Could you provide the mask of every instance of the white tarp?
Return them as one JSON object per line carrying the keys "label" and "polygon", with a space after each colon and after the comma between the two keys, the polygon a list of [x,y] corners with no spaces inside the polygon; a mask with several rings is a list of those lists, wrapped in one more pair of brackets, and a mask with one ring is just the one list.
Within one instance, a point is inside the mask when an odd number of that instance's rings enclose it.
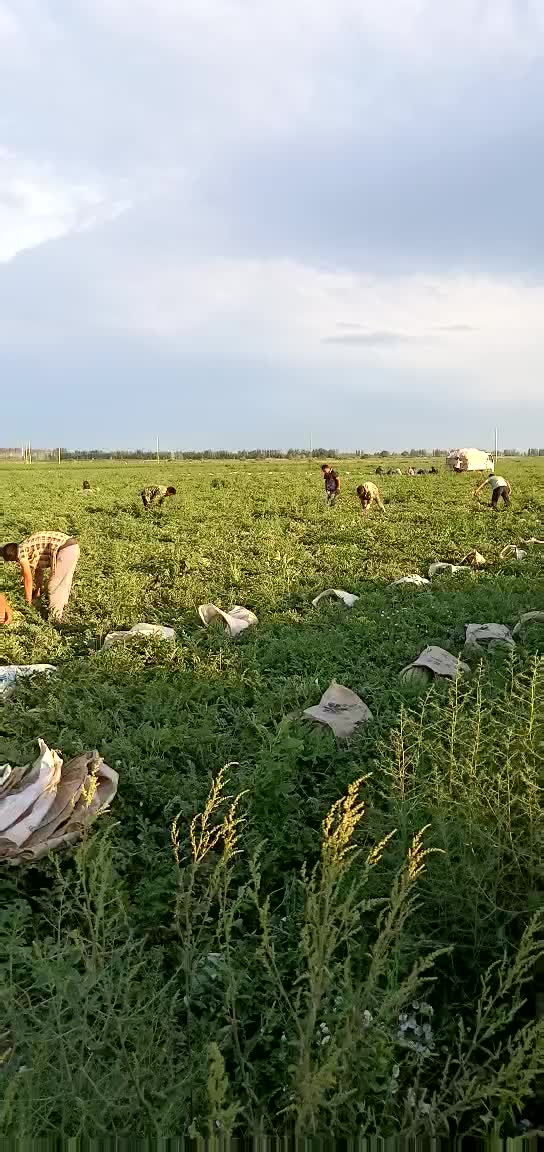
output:
{"label": "white tarp", "polygon": [[494,463],[493,459],[487,452],[473,448],[463,448],[450,451],[446,459],[446,466],[452,470],[464,472],[469,471],[492,471],[494,467]]}
{"label": "white tarp", "polygon": [[175,631],[170,627],[161,625],[142,622],[135,625],[129,630],[109,633],[105,638],[103,645],[104,650],[108,648],[114,644],[136,636],[156,637],[160,639],[171,641],[175,641]]}
{"label": "white tarp", "polygon": [[49,674],[56,671],[56,667],[48,664],[33,664],[29,665],[10,665],[0,666],[0,694],[8,691],[19,677],[26,677],[36,673]]}
{"label": "white tarp", "polygon": [[470,567],[466,565],[458,565],[445,562],[437,562],[430,565],[428,574],[431,579],[436,575],[440,573],[446,573],[450,575],[455,575],[461,572],[465,572],[470,571]]}
{"label": "white tarp", "polygon": [[391,582],[388,586],[391,587],[408,584],[414,585],[420,587],[429,585],[430,581],[418,574],[411,574],[397,579]]}

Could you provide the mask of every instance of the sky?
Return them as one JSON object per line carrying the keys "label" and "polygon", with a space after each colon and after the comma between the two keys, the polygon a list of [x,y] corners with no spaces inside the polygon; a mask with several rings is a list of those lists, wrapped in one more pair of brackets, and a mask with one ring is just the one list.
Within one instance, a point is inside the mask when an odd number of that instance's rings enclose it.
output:
{"label": "sky", "polygon": [[122,448],[153,447],[158,434],[162,448],[300,447],[308,444],[371,451],[383,448],[491,446],[496,425],[502,447],[544,446],[544,5],[538,0],[109,0],[0,0],[0,445]]}

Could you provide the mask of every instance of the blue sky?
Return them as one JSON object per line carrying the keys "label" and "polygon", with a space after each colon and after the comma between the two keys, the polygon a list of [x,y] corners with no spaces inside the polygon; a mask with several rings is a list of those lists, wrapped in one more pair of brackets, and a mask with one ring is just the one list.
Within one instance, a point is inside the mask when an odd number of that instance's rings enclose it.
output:
{"label": "blue sky", "polygon": [[165,447],[299,446],[309,441],[343,448],[490,445],[496,423],[504,447],[544,444],[544,7],[536,0],[274,0],[0,0],[0,373],[3,393],[1,442],[72,446],[137,447],[153,444],[157,433]]}

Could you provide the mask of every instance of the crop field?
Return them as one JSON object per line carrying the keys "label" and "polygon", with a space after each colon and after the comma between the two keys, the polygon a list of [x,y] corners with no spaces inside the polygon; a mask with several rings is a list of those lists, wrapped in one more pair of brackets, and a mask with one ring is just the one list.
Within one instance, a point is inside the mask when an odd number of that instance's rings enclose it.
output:
{"label": "crop field", "polygon": [[[512,487],[511,507],[492,512],[487,491],[473,499],[478,474],[425,476],[374,476],[378,461],[340,460],[342,492],[335,508],[326,507],[318,462],[0,465],[1,543],[47,528],[77,536],[82,552],[63,623],[51,625],[42,608],[26,606],[18,566],[2,564],[0,588],[14,608],[13,624],[0,630],[2,663],[52,662],[57,674],[20,683],[0,704],[0,764],[34,761],[39,736],[68,758],[93,747],[119,774],[118,796],[78,848],[29,866],[2,869],[0,911],[0,1134],[7,1138],[200,1136],[222,1146],[230,1136],[512,1135],[536,1127],[543,1072],[541,883],[544,738],[544,624],[525,626],[513,651],[468,657],[470,676],[417,688],[398,675],[430,643],[461,654],[466,623],[515,623],[523,612],[544,609],[544,546],[532,543],[523,562],[498,556],[505,545],[544,536],[544,460],[499,461]],[[334,680],[359,694],[373,715],[347,742],[301,716]],[[259,623],[234,639],[199,620],[198,605],[252,608]],[[429,586],[389,586],[398,576],[427,573],[432,561],[459,562],[473,548],[486,556],[485,569],[435,577]],[[170,625],[176,642],[140,638],[101,650],[105,635],[141,621]],[[354,488],[367,478],[378,482],[386,508],[361,515]],[[177,497],[145,512],[138,493],[154,483],[176,485]],[[354,607],[311,599],[330,586],[358,594]]]}

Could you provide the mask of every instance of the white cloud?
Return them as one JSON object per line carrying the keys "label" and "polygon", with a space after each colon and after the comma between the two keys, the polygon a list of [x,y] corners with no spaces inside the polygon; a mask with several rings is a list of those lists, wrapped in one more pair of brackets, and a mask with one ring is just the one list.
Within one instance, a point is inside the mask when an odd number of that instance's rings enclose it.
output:
{"label": "white cloud", "polygon": [[436,375],[438,388],[441,373],[463,379],[467,396],[477,380],[483,396],[506,394],[515,386],[516,396],[540,396],[544,364],[544,285],[526,282],[463,276],[425,276],[383,277],[324,272],[292,261],[223,261],[181,268],[147,266],[139,272],[133,267],[128,281],[108,274],[94,302],[103,327],[141,335],[149,341],[196,356],[246,356],[325,364],[388,364],[396,368]]}
{"label": "white cloud", "polygon": [[[150,62],[160,53],[166,73],[178,69],[178,90],[182,98],[179,129],[185,134],[207,122],[219,139],[297,134],[304,129],[323,133],[356,129],[372,133],[376,126],[409,122],[422,102],[426,116],[446,105],[452,112],[460,103],[460,92],[475,85],[481,98],[470,102],[472,115],[477,121],[498,115],[487,103],[486,82],[489,73],[501,72],[503,84],[509,69],[541,61],[544,54],[544,10],[538,0],[459,0],[455,5],[423,0],[295,0],[141,0],[86,0],[88,12],[100,12],[103,26],[148,47]],[[161,103],[165,91],[161,82],[149,100]]]}
{"label": "white cloud", "polygon": [[[72,0],[62,6],[42,0],[0,0],[0,262],[5,324],[4,346],[39,350],[53,340],[64,346],[68,324],[74,343],[104,339],[106,349],[146,340],[153,350],[216,360],[251,357],[255,363],[276,360],[307,370],[349,367],[354,381],[385,367],[399,381],[421,378],[428,395],[453,387],[468,407],[475,395],[537,397],[542,393],[544,287],[507,278],[511,268],[543,270],[537,242],[542,179],[544,8],[537,0],[460,0],[454,5],[428,0],[153,0]],[[66,240],[29,261],[13,261],[18,252],[56,240]],[[97,226],[122,213],[128,200],[135,211],[107,232]],[[383,268],[411,269],[414,275],[377,275]],[[481,274],[452,274],[459,266]]]}
{"label": "white cloud", "polygon": [[68,181],[59,178],[47,168],[5,151],[0,151],[0,262],[9,262],[20,252],[69,234],[83,231],[117,215],[128,206],[121,201],[109,199],[98,184]]}

